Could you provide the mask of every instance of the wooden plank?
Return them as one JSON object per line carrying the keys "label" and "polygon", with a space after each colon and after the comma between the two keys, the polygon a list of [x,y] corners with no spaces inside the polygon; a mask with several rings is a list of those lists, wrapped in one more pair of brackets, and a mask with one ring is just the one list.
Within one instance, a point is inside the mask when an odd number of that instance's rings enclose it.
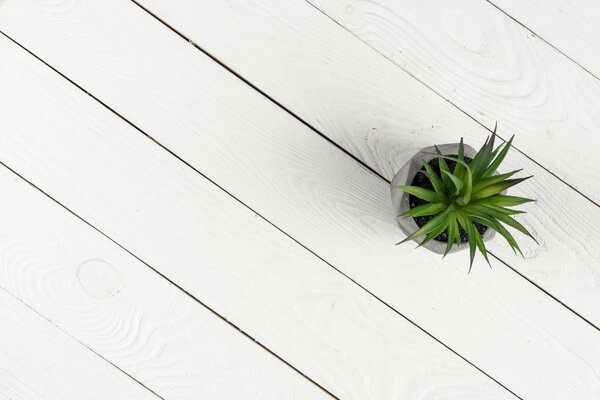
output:
{"label": "wooden plank", "polygon": [[[511,394],[288,237],[79,90],[3,37],[0,41],[0,84],[10,95],[0,97],[0,159],[16,169],[170,279],[339,397],[352,399],[421,397],[433,393],[456,393],[463,398],[513,398]],[[247,104],[262,104],[265,111],[278,109],[239,83],[241,96],[253,96]],[[327,198],[329,189],[315,175],[318,188],[308,194]],[[187,43],[176,40],[172,49],[174,56],[187,49],[198,55]],[[299,123],[279,111],[279,120],[293,129]],[[310,178],[300,171],[298,184],[311,186]],[[580,372],[583,365],[567,356],[566,363]],[[218,104],[224,99],[205,93],[207,102]],[[229,73],[217,67],[215,71],[224,79]],[[233,120],[234,115],[221,114],[219,118]],[[200,133],[213,135],[205,126]],[[151,346],[158,353],[167,350]],[[335,156],[337,149],[326,146]]]}
{"label": "wooden plank", "polygon": [[[346,225],[357,218],[353,209],[340,227],[338,204],[328,217],[313,200],[303,205],[306,211],[281,207],[292,198],[307,195],[296,187],[296,181],[283,176],[273,183],[268,171],[285,169],[290,162],[299,162],[297,152],[314,153],[316,144],[307,145],[305,136],[286,119],[258,109],[249,108],[249,103],[258,101],[218,72],[204,80],[207,62],[192,50],[166,61],[162,54],[170,54],[178,42],[159,33],[144,48],[142,35],[123,41],[118,30],[111,28],[113,47],[120,49],[119,58],[103,50],[109,37],[103,32],[99,43],[59,27],[43,8],[7,8],[0,25],[14,33],[43,56],[186,159],[318,253],[362,277],[364,264],[379,263],[393,275],[398,256],[383,232],[390,232],[389,203],[386,184],[358,176],[352,197],[360,209],[371,213],[375,204],[386,227],[367,228],[362,224]],[[456,140],[455,132],[462,132],[469,143],[478,144],[486,131],[367,48],[307,4],[292,2],[281,8],[241,1],[232,10],[221,2],[201,3],[180,1],[152,3],[153,8],[175,26],[239,71],[287,106],[388,177],[413,153],[424,146]],[[520,238],[527,259],[516,258],[500,237],[489,246],[495,254],[596,325],[600,325],[600,309],[594,305],[600,301],[600,246],[586,244],[600,222],[600,212],[595,206],[560,184],[556,179],[517,152],[512,152],[505,163],[507,170],[523,167],[537,177],[513,193],[539,199],[538,204],[526,207],[530,213],[521,221],[536,234],[542,245]],[[333,151],[325,146],[321,158],[315,154],[297,170],[314,170],[318,179],[328,182],[346,182],[347,174],[331,166],[340,165],[330,160]],[[216,106],[202,97],[204,93],[214,93],[214,98],[228,97]],[[87,50],[87,57],[72,57],[74,48]],[[253,118],[231,119],[242,110]],[[42,39],[34,32],[44,25],[46,34]],[[363,192],[378,193],[367,201]],[[320,220],[307,220],[307,215],[319,215]],[[214,134],[197,135],[200,129]],[[249,42],[253,43],[252,52],[247,52]],[[426,258],[436,265],[440,260]],[[433,128],[426,123],[437,120]],[[357,245],[347,248],[352,239]],[[263,68],[267,59],[271,68]],[[333,247],[332,237],[339,238]],[[277,39],[269,32],[278,32]]]}
{"label": "wooden plank", "polygon": [[[198,2],[185,0],[166,2],[143,0],[144,5],[223,62],[237,71],[286,107],[388,178],[416,151],[431,144],[454,142],[460,134],[477,148],[489,132],[364,45],[309,5],[299,2],[273,7],[269,2],[251,1],[228,3],[213,1]],[[535,179],[516,188],[512,193],[538,199],[538,204],[524,208],[532,213],[520,219],[541,241],[540,247],[525,237],[519,238],[527,259],[516,258],[507,244],[499,237],[490,247],[494,254],[594,324],[600,327],[600,308],[595,306],[600,300],[600,246],[588,243],[600,222],[600,210],[529,159],[513,150],[503,167],[507,170],[524,168],[526,174],[535,174]],[[56,45],[40,44],[36,37],[27,41],[63,69],[131,117],[140,116],[136,120],[180,154],[188,154],[198,167],[216,177],[222,175],[221,159],[202,162],[179,140],[159,133],[154,128],[160,126],[162,131],[176,120],[197,119],[181,100],[176,118],[164,111],[172,98],[161,100],[158,91],[153,91],[152,111],[144,112],[131,105],[143,94],[110,85],[98,70],[91,71],[87,66],[61,62]],[[66,42],[62,31],[51,41],[72,44],[77,38],[70,35]],[[229,190],[239,190],[239,183],[231,180],[236,175],[228,174]],[[237,138],[227,147],[230,152],[241,139]],[[119,74],[118,70],[104,62],[103,67]],[[146,58],[145,65],[156,63],[158,59]],[[182,140],[188,144],[191,134],[187,133]],[[170,79],[171,85],[181,85],[174,79]],[[134,70],[139,71],[145,68],[139,64]],[[171,69],[183,68],[173,63]],[[42,17],[34,26],[44,23]],[[246,151],[236,157],[247,157]],[[108,92],[119,90],[118,96]],[[333,259],[343,259],[345,253]]]}
{"label": "wooden plank", "polygon": [[111,399],[156,400],[161,399],[101,358],[56,327],[5,291],[0,289],[0,319],[2,323],[2,329],[0,333],[0,398],[8,400],[107,400]]}
{"label": "wooden plank", "polygon": [[554,0],[549,2],[540,0],[488,0],[493,4],[537,35],[595,76],[600,78],[600,28],[597,22],[600,18],[600,3],[595,0]]}
{"label": "wooden plank", "polygon": [[600,116],[596,111],[600,103],[600,82],[487,2],[480,0],[462,0],[447,2],[432,0],[395,1],[391,0],[364,1],[360,0],[331,1],[327,0],[308,0],[313,4],[389,60],[409,73],[473,118],[492,130],[497,121],[501,135],[506,139],[516,132],[516,147],[547,169],[596,203],[600,204],[600,164],[596,162],[600,139],[597,133],[600,126]]}
{"label": "wooden plank", "polygon": [[[269,353],[108,239],[4,168],[0,166],[0,187],[4,188],[0,201],[0,286],[102,357],[120,368],[162,398],[251,399],[330,399],[329,395]],[[80,364],[81,352],[74,352],[74,365]],[[46,364],[51,354],[42,352],[41,361]],[[20,379],[23,371],[14,370],[13,375]]]}
{"label": "wooden plank", "polygon": [[[199,51],[125,3],[109,2],[101,6],[77,9],[80,14],[48,13],[31,5],[21,14],[4,14],[23,23],[30,20],[45,29],[52,51],[24,33],[21,38],[44,57],[158,139],[305,245],[486,371],[522,395],[554,397],[584,396],[599,390],[592,366],[598,364],[596,345],[599,333],[501,264],[493,271],[479,267],[467,278],[464,254],[451,255],[442,263],[437,256],[390,245],[402,237],[392,219],[388,185],[202,55]],[[157,230],[155,220],[163,221],[163,213],[170,217],[161,225],[179,227],[198,243],[211,238],[196,232],[201,224],[192,218],[200,195],[185,193],[175,185],[181,178],[161,181],[124,176],[116,164],[130,165],[122,150],[104,147],[111,161],[101,168],[86,164],[91,154],[62,156],[51,142],[27,146],[22,135],[1,145],[2,156],[44,184],[58,196],[155,264],[172,266],[188,285],[198,286],[215,303],[224,301],[211,285],[193,279],[194,257],[202,259],[204,247],[186,244],[189,236]],[[173,200],[157,204],[140,200],[146,208],[143,217],[135,212],[138,206],[115,199],[111,193],[96,190],[88,175],[103,183],[111,170],[121,182],[137,182],[134,186],[122,183],[130,197]],[[432,138],[416,136],[410,146],[394,146],[396,161],[416,150]],[[83,38],[77,21],[92,20],[100,35],[89,33]],[[434,96],[426,101],[429,113],[444,111],[447,104]],[[70,176],[69,164],[86,166],[86,176]],[[464,116],[449,115],[447,122],[449,127],[464,125]],[[255,322],[248,314],[234,308],[226,314],[237,313],[235,320]],[[37,152],[29,158],[40,161],[36,166],[21,162],[19,154]],[[470,138],[481,138],[482,128],[472,124]],[[406,96],[412,93],[413,99],[427,95],[409,90],[413,80],[409,78]],[[163,176],[162,168],[156,171],[139,166],[146,174]],[[223,271],[209,271],[221,280],[230,279]],[[106,143],[78,145],[96,151]],[[72,178],[72,185],[60,184],[59,176]],[[249,276],[239,280],[256,284],[258,278]],[[220,286],[233,285],[232,294],[241,283],[236,280]],[[379,82],[375,87],[383,88],[392,75]],[[266,271],[266,284],[276,280]],[[231,257],[238,256],[228,248],[222,251]],[[117,147],[139,149],[125,142]],[[294,20],[307,21],[301,11]],[[366,68],[357,82],[370,73]],[[316,23],[327,23],[332,22],[324,17]],[[229,243],[248,245],[231,238]],[[155,162],[163,168],[167,161]],[[49,178],[46,170],[56,171]],[[73,54],[70,45],[80,50]],[[241,286],[240,293],[251,289]],[[37,131],[35,127],[20,131]]]}

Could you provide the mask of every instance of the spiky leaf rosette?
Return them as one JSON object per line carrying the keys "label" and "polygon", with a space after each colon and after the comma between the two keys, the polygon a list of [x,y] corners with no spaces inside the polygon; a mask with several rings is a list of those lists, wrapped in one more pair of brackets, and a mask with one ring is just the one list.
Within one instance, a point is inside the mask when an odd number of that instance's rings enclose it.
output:
{"label": "spiky leaf rosette", "polygon": [[[444,155],[435,146],[440,169],[440,176],[436,173],[426,160],[422,160],[425,169],[424,173],[431,183],[433,191],[417,186],[393,186],[425,201],[425,204],[413,208],[400,215],[406,217],[434,216],[430,220],[398,244],[420,237],[425,236],[419,247],[430,241],[446,230],[448,238],[444,256],[450,251],[453,243],[460,244],[459,226],[467,233],[470,251],[470,271],[477,248],[488,262],[487,252],[481,236],[474,223],[478,223],[494,230],[505,238],[515,253],[522,253],[514,238],[504,225],[514,228],[536,240],[529,231],[511,216],[525,212],[508,208],[535,200],[499,194],[505,190],[531,177],[508,179],[521,170],[495,175],[494,174],[504,159],[511,145],[514,135],[509,141],[494,149],[496,128],[470,163],[465,162],[463,141],[461,137],[457,158]],[[444,160],[451,160],[457,163],[452,172]]]}

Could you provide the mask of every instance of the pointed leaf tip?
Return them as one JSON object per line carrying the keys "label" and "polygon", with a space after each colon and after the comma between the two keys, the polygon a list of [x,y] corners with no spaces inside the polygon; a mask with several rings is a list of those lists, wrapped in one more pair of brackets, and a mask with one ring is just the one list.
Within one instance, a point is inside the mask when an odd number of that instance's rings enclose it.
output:
{"label": "pointed leaf tip", "polygon": [[401,241],[396,243],[395,245],[399,245],[406,242],[410,239],[410,236]]}

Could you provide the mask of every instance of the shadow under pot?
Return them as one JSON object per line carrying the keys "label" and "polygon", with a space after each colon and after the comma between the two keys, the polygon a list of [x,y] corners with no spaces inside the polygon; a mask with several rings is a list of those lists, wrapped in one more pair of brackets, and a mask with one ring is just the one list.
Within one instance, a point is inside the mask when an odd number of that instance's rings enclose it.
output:
{"label": "shadow under pot", "polygon": [[[422,160],[427,161],[435,172],[440,176],[438,157],[434,154],[422,154],[426,153],[435,153],[435,147],[431,146],[422,149],[413,156],[396,174],[391,182],[391,189],[392,203],[397,222],[401,229],[407,236],[413,233],[435,216],[419,217],[401,217],[400,215],[415,207],[426,203],[425,201],[394,187],[408,185],[419,186],[429,190],[433,190],[428,178],[423,174],[419,173],[419,169],[425,171]],[[446,230],[431,241],[421,246],[437,254],[443,254],[446,248],[448,235]],[[451,157],[458,157],[459,143],[438,145],[442,154]],[[485,243],[494,237],[495,231],[475,222],[474,224]],[[469,248],[467,234],[460,226],[461,245],[453,244],[450,253]],[[464,160],[469,164],[478,152],[470,146],[464,144]],[[456,163],[451,160],[445,160],[452,171]],[[412,240],[419,244],[426,237],[422,236]]]}

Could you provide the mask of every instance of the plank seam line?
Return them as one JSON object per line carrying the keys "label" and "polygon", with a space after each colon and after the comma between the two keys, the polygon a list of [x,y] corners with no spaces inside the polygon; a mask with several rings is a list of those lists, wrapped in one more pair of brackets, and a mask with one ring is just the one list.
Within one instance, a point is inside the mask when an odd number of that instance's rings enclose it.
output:
{"label": "plank seam line", "polygon": [[[103,236],[150,269],[152,271],[172,285],[194,301],[205,308],[213,314],[241,333],[245,337],[253,342],[289,367],[330,396],[335,399],[340,399],[299,370],[291,364],[268,348],[249,334],[197,298],[178,284],[140,258],[108,235],[71,210],[62,203],[37,186],[15,170],[0,160],[0,164],[7,169],[68,212]],[[117,368],[149,390],[154,393],[153,391],[111,362],[84,344],[79,342],[84,346]],[[52,321],[41,315],[46,319],[54,325]],[[164,400],[164,399],[157,394],[157,396]],[[71,335],[65,331],[66,335]],[[37,311],[32,308],[35,312],[39,314]],[[31,308],[30,306],[25,303],[24,304]],[[56,326],[62,330],[57,324]],[[11,293],[7,292],[14,297]]]}
{"label": "plank seam line", "polygon": [[[461,108],[451,100],[435,90],[435,89],[401,66],[396,64],[388,57],[363,40],[347,28],[318,8],[307,0],[305,0],[309,5],[317,10],[330,20],[346,31],[362,43],[370,48],[382,57],[407,74],[455,108],[479,125],[491,133],[492,133],[492,129],[488,127]],[[593,200],[584,193],[569,183],[520,149],[513,145],[511,147],[553,176],[574,191],[596,206],[600,208],[600,204]],[[496,136],[506,142],[506,140],[499,135]],[[130,0],[134,2],[136,0]]]}
{"label": "plank seam line", "polygon": [[[405,320],[467,363],[517,398],[522,400],[522,398],[496,379],[410,319],[379,297],[313,251],[246,204],[177,155],[106,104],[16,41],[0,29],[0,33],[35,58],[107,109],[136,130],[148,138],[158,146],[210,182],[267,223],[333,269]],[[12,168],[0,160],[0,164],[28,183],[43,194],[125,251],[167,281],[247,337],[256,343],[265,350],[284,363],[335,399],[339,398],[312,379],[281,357],[224,317],[180,286],[122,245],[73,211]]]}
{"label": "plank seam line", "polygon": [[373,168],[366,164],[356,156],[349,151],[343,148],[332,139],[322,133],[291,110],[248,80],[240,74],[213,55],[201,47],[191,39],[139,3],[137,0],[129,0],[181,38],[203,53],[220,66],[260,94],[282,109],[304,125],[340,150],[348,156],[358,162],[364,168],[371,172],[385,181],[389,183],[389,180]]}
{"label": "plank seam line", "polygon": [[593,73],[585,67],[565,53],[541,36],[514,17],[505,11],[497,5],[490,0],[484,0],[504,14],[516,23],[535,36],[545,43],[560,54],[562,55],[586,72],[596,79],[600,80],[600,78]]}
{"label": "plank seam line", "polygon": [[[95,355],[109,364],[147,390],[160,399],[165,400],[164,398],[145,385],[140,381],[132,376],[128,373],[100,354],[95,351],[84,343],[66,331],[61,327],[45,316],[32,307],[21,299],[3,287],[0,287],[0,289],[18,301],[33,312],[51,325],[55,327],[60,331],[70,338],[81,345]],[[1,161],[0,164],[5,166]],[[11,172],[15,172],[11,170]]]}
{"label": "plank seam line", "polygon": [[[246,84],[278,106],[304,125],[358,163],[367,170],[371,172],[389,184],[392,182],[388,179],[324,134],[272,97],[266,93],[211,54],[175,28],[170,25],[152,12],[141,5],[135,0],[130,0],[135,4],[180,37],[192,45]],[[528,278],[494,254],[490,252],[492,256],[505,265],[517,274],[572,312],[600,332],[600,328],[569,307],[556,297]],[[515,148],[516,150],[580,194],[591,202],[600,207],[599,205],[549,171],[527,155]],[[492,133],[491,129],[482,124],[453,104],[449,100],[444,98],[448,102],[458,109],[485,129]],[[309,4],[362,42],[362,40],[325,14],[320,10],[310,3]],[[442,98],[439,94],[405,70],[412,77],[427,87]],[[498,135],[497,137],[505,142],[507,141]]]}
{"label": "plank seam line", "polygon": [[597,330],[600,331],[600,328],[589,320],[577,312],[569,306],[553,295],[545,289],[523,274],[511,266],[506,262],[498,256],[489,251],[487,252],[500,262],[520,276],[524,279],[547,295],[555,301],[561,305]]}

